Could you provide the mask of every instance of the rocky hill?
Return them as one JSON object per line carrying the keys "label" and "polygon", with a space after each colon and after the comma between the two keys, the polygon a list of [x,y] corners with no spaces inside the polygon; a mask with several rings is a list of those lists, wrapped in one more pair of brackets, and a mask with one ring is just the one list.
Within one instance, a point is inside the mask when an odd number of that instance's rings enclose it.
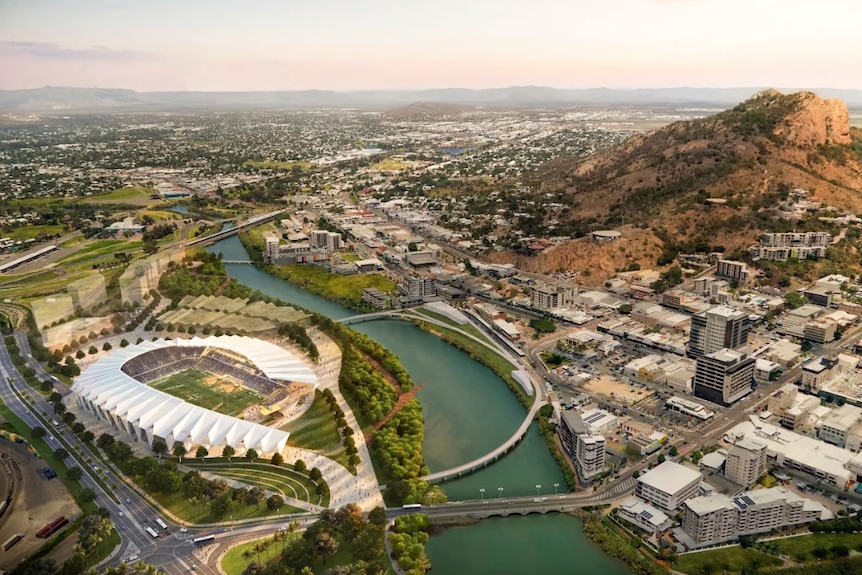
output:
{"label": "rocky hill", "polygon": [[[779,218],[773,209],[792,189],[807,189],[811,199],[841,210],[862,214],[862,131],[850,128],[847,109],[841,100],[825,100],[808,91],[785,95],[769,89],[725,112],[698,120],[678,122],[658,130],[634,136],[619,146],[582,159],[560,158],[545,165],[534,175],[533,186],[541,193],[565,191],[571,199],[571,219],[585,224],[580,229],[618,228],[623,224],[651,231],[669,248],[692,252],[719,245],[729,251],[751,245],[762,231],[787,231],[794,226]],[[560,249],[560,258],[546,252],[540,260],[518,262],[538,271],[553,271],[571,260],[572,247]],[[655,252],[653,242],[641,241],[649,249],[642,253],[634,246],[627,250],[632,261],[647,259]]]}

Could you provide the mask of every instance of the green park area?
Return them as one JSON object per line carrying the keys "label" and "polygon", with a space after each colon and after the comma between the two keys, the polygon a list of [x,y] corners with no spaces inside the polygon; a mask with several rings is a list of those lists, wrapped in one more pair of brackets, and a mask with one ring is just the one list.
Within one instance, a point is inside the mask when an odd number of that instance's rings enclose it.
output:
{"label": "green park area", "polygon": [[739,546],[734,546],[680,555],[674,568],[678,571],[693,575],[704,575],[724,573],[740,573],[756,564],[761,568],[783,564],[782,560],[772,555],[750,548],[743,548]]}
{"label": "green park area", "polygon": [[[201,471],[206,471],[230,479],[240,481],[254,487],[258,487],[288,497],[322,506],[329,506],[329,494],[327,490],[324,495],[318,494],[317,483],[311,479],[306,474],[294,470],[286,466],[278,466],[267,463],[257,463],[237,461],[229,463],[210,463],[205,461],[189,459],[185,461],[188,466]],[[289,513],[293,511],[285,511],[283,506],[281,513]]]}
{"label": "green park area", "polygon": [[[834,550],[844,547],[847,551],[852,550],[862,551],[862,533],[819,533],[803,536],[779,539],[757,543],[755,547],[774,554],[787,555],[792,561],[802,562],[820,560],[835,555]],[[839,551],[838,556],[845,555]]]}
{"label": "green park area", "polygon": [[16,241],[22,241],[39,238],[41,236],[55,236],[63,233],[63,224],[40,224],[38,225],[26,225],[14,228],[8,231],[0,231],[0,237],[9,238]]}
{"label": "green park area", "polygon": [[472,335],[477,338],[488,343],[491,343],[487,336],[480,331],[480,330],[470,323],[460,324],[449,318],[443,315],[421,307],[408,310],[408,313],[414,313],[432,318],[436,320],[450,325],[454,328]]}
{"label": "green park area", "polygon": [[154,199],[152,196],[157,193],[154,189],[143,187],[120,188],[109,192],[86,197],[80,201],[80,203],[89,204],[123,204],[138,205],[142,206],[160,203],[162,199]]}
{"label": "green park area", "polygon": [[360,261],[360,257],[358,254],[352,253],[343,253],[345,254],[340,254],[340,257],[344,260],[350,262]]}
{"label": "green park area", "polygon": [[394,292],[397,288],[395,282],[378,273],[347,275],[332,274],[321,267],[313,265],[287,265],[283,266],[272,266],[272,273],[277,276],[297,286],[308,290],[330,300],[351,308],[356,309],[361,306],[363,290],[367,288],[376,288],[385,292]]}
{"label": "green park area", "polygon": [[292,534],[285,531],[277,533],[271,537],[245,542],[230,548],[223,556],[221,562],[222,571],[228,575],[242,575],[246,568],[252,563],[265,564],[279,557],[288,545],[298,538],[298,534]]}
{"label": "green park area", "polygon": [[152,382],[148,385],[154,388],[184,400],[194,405],[228,415],[237,415],[249,406],[264,400],[260,395],[240,385],[232,379],[227,379],[195,369],[187,369]]}
{"label": "green park area", "polygon": [[312,405],[303,415],[283,426],[283,430],[290,432],[288,445],[311,450],[326,456],[349,468],[348,456],[341,442],[341,437],[336,425],[335,419],[320,391],[316,391]]}

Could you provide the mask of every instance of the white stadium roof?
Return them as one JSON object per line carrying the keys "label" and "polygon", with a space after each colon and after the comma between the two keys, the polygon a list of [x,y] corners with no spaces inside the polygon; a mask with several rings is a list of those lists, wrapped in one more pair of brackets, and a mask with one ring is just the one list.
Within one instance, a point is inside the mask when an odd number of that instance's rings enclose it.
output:
{"label": "white stadium roof", "polygon": [[154,341],[133,345],[117,351],[88,367],[78,378],[71,389],[77,395],[120,421],[130,423],[138,432],[145,431],[151,444],[154,436],[162,438],[169,442],[175,441],[214,446],[230,445],[236,449],[253,449],[266,453],[280,451],[285,447],[289,434],[283,431],[215,412],[192,404],[142,383],[123,372],[121,368],[131,359],[154,350],[172,347],[209,347],[222,349],[245,356],[252,362],[270,379],[317,385],[318,381],[312,370],[286,350],[269,342],[242,336],[213,337]]}

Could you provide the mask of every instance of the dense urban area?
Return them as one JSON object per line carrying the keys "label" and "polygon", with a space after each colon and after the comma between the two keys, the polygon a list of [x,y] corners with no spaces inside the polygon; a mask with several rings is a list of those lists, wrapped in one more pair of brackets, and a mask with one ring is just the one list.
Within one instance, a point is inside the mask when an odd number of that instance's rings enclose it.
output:
{"label": "dense urban area", "polygon": [[[418,104],[391,111],[337,110],[101,114],[7,113],[0,120],[0,422],[0,448],[7,496],[0,509],[1,569],[20,575],[152,572],[242,575],[425,573],[434,566],[429,549],[439,535],[493,518],[558,513],[576,516],[588,538],[629,573],[850,574],[862,571],[862,272],[859,263],[860,213],[816,188],[773,181],[755,203],[740,190],[726,197],[695,186],[684,201],[652,222],[618,204],[603,215],[580,217],[570,189],[602,168],[561,176],[565,186],[544,183],[567,162],[628,145],[658,125],[687,126],[720,110],[702,107],[504,109]],[[431,351],[388,346],[362,327],[396,319],[434,335],[492,372],[518,415],[492,448],[449,465],[434,464],[426,444],[433,414],[422,393],[434,385],[409,370],[407,354],[434,364]],[[522,449],[538,449],[553,461],[555,482],[504,488],[490,481],[455,497],[450,484],[499,468]],[[743,205],[757,215],[737,231],[747,243],[725,243],[720,230],[707,240],[683,241],[671,232],[676,213],[722,214]],[[821,144],[818,153],[844,166],[862,162],[862,136],[848,145]],[[325,299],[329,309],[273,291],[275,284]],[[753,142],[764,121],[745,119]],[[452,418],[452,450],[465,433]],[[657,154],[663,170],[677,156]]]}

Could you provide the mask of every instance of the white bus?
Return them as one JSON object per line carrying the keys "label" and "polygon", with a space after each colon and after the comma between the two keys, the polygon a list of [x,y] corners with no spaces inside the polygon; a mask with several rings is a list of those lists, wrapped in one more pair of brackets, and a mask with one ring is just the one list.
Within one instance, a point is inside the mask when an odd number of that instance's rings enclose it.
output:
{"label": "white bus", "polygon": [[164,531],[168,531],[168,527],[166,523],[160,518],[156,518],[155,521],[158,526]]}
{"label": "white bus", "polygon": [[145,531],[154,539],[160,538],[160,534],[154,529],[148,526],[146,528],[145,526]]}
{"label": "white bus", "polygon": [[214,535],[208,535],[210,536],[205,536],[193,539],[192,543],[196,546],[201,547],[208,544],[213,543],[215,539]]}

